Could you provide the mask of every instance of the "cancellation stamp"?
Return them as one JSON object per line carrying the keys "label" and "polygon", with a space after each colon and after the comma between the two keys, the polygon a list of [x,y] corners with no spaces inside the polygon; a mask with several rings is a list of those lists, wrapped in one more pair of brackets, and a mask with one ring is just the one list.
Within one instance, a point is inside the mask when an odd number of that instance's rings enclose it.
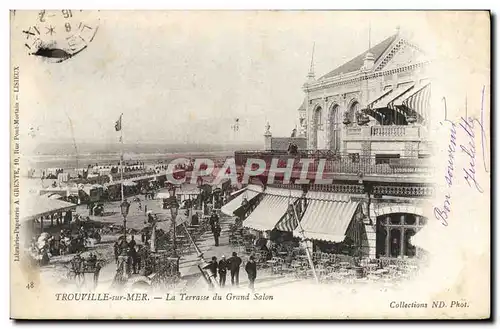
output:
{"label": "cancellation stamp", "polygon": [[40,10],[36,15],[36,20],[24,28],[22,32],[25,42],[25,47],[30,55],[41,57],[51,62],[62,62],[76,55],[88,47],[96,35],[99,25],[99,18],[94,13],[90,14],[81,10],[75,10],[65,9],[63,10]]}

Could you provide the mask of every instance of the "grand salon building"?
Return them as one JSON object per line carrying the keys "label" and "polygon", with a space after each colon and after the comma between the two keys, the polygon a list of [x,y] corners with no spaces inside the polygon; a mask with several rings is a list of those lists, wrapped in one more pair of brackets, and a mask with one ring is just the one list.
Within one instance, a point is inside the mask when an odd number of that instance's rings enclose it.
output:
{"label": "grand salon building", "polygon": [[[411,238],[428,222],[425,213],[433,192],[430,162],[432,144],[427,138],[431,84],[428,78],[428,62],[422,49],[400,33],[396,33],[358,56],[317,79],[312,67],[303,86],[304,99],[298,110],[299,128],[294,137],[274,137],[268,122],[264,136],[264,151],[235,151],[236,166],[244,166],[249,158],[265,159],[267,163],[278,156],[284,164],[290,158],[308,158],[313,159],[312,170],[316,170],[320,160],[325,159],[323,178],[332,179],[332,184],[316,184],[312,173],[308,184],[296,184],[301,165],[296,160],[291,183],[275,182],[269,185],[267,172],[236,194],[233,200],[223,207],[223,213],[242,217],[244,226],[268,237],[277,231],[314,243],[315,247],[344,243],[348,238],[366,257],[414,257],[423,252],[411,244]],[[289,142],[298,145],[298,154],[288,154]]]}

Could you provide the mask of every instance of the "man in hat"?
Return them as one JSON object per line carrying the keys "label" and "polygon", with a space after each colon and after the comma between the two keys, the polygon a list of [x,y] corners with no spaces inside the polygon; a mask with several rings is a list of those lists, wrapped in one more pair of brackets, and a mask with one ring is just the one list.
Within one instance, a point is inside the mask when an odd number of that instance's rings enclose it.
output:
{"label": "man in hat", "polygon": [[219,246],[219,239],[221,232],[221,228],[218,222],[214,227],[213,232],[215,242],[215,246]]}
{"label": "man in hat", "polygon": [[254,256],[250,256],[250,258],[245,267],[245,269],[247,273],[249,281],[249,287],[253,292],[254,290],[254,283],[256,279],[257,271],[256,264],[254,258]]}
{"label": "man in hat", "polygon": [[236,252],[233,252],[231,258],[229,258],[229,264],[231,275],[231,283],[234,287],[234,285],[239,286],[239,274],[240,266],[242,262],[242,258],[238,257]]}
{"label": "man in hat", "polygon": [[215,280],[216,278],[217,280],[217,273],[218,265],[217,258],[214,256],[213,256],[211,261],[208,266],[208,270],[209,269],[211,273]]}
{"label": "man in hat", "polygon": [[211,227],[211,231],[214,232],[215,227],[219,222],[219,218],[216,213],[217,212],[212,212],[212,215],[210,216],[209,223]]}
{"label": "man in hat", "polygon": [[222,255],[221,260],[220,260],[218,265],[219,277],[219,283],[220,287],[224,287],[225,285],[226,280],[227,270],[229,264],[224,255]]}

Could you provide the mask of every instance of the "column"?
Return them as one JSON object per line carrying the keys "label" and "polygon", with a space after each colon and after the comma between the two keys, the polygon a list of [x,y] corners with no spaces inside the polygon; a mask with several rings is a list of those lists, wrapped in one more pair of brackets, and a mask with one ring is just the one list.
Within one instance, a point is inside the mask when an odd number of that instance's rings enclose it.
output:
{"label": "column", "polygon": [[[386,253],[385,251],[386,257],[390,257],[390,228],[386,226],[384,226],[384,228],[386,232],[386,241],[385,245]],[[386,224],[387,222],[387,217],[386,219]]]}
{"label": "column", "polygon": [[324,128],[326,130],[325,133],[326,138],[325,145],[325,149],[330,150],[331,150],[333,146],[332,139],[333,136],[332,131],[332,121],[331,116],[329,112],[327,112],[327,116],[326,125]]}
{"label": "column", "polygon": [[151,252],[156,252],[156,223],[157,222],[153,223],[151,230],[150,243],[150,248]]}
{"label": "column", "polygon": [[[401,228],[401,240],[400,255],[402,259],[404,257],[405,247],[405,229],[403,225]],[[402,214],[404,215],[401,215],[401,220],[400,224],[404,225],[405,223],[406,215]]]}

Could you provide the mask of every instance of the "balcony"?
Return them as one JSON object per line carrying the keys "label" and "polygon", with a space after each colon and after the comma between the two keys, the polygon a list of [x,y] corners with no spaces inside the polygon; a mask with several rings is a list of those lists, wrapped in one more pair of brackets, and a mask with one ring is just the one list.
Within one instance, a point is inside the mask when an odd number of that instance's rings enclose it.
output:
{"label": "balcony", "polygon": [[278,159],[278,167],[286,167],[288,159],[294,159],[292,178],[298,178],[302,169],[302,164],[299,159],[312,159],[308,172],[308,179],[315,178],[316,173],[320,164],[320,160],[324,161],[323,177],[326,178],[346,176],[347,179],[358,179],[359,176],[392,176],[397,180],[403,180],[408,177],[414,176],[423,177],[432,175],[433,169],[429,159],[411,158],[384,158],[369,156],[364,156],[349,154],[337,154],[331,151],[323,150],[299,150],[297,155],[290,155],[283,151],[239,151],[235,152],[235,163],[240,169],[246,165],[248,159],[261,159],[265,161],[266,165],[266,170],[264,175],[268,175],[272,159]]}
{"label": "balcony", "polygon": [[347,140],[384,140],[389,139],[394,140],[394,138],[405,140],[417,140],[421,138],[421,126],[412,126],[400,125],[398,126],[385,126],[355,127],[347,127],[345,131],[345,136]]}

